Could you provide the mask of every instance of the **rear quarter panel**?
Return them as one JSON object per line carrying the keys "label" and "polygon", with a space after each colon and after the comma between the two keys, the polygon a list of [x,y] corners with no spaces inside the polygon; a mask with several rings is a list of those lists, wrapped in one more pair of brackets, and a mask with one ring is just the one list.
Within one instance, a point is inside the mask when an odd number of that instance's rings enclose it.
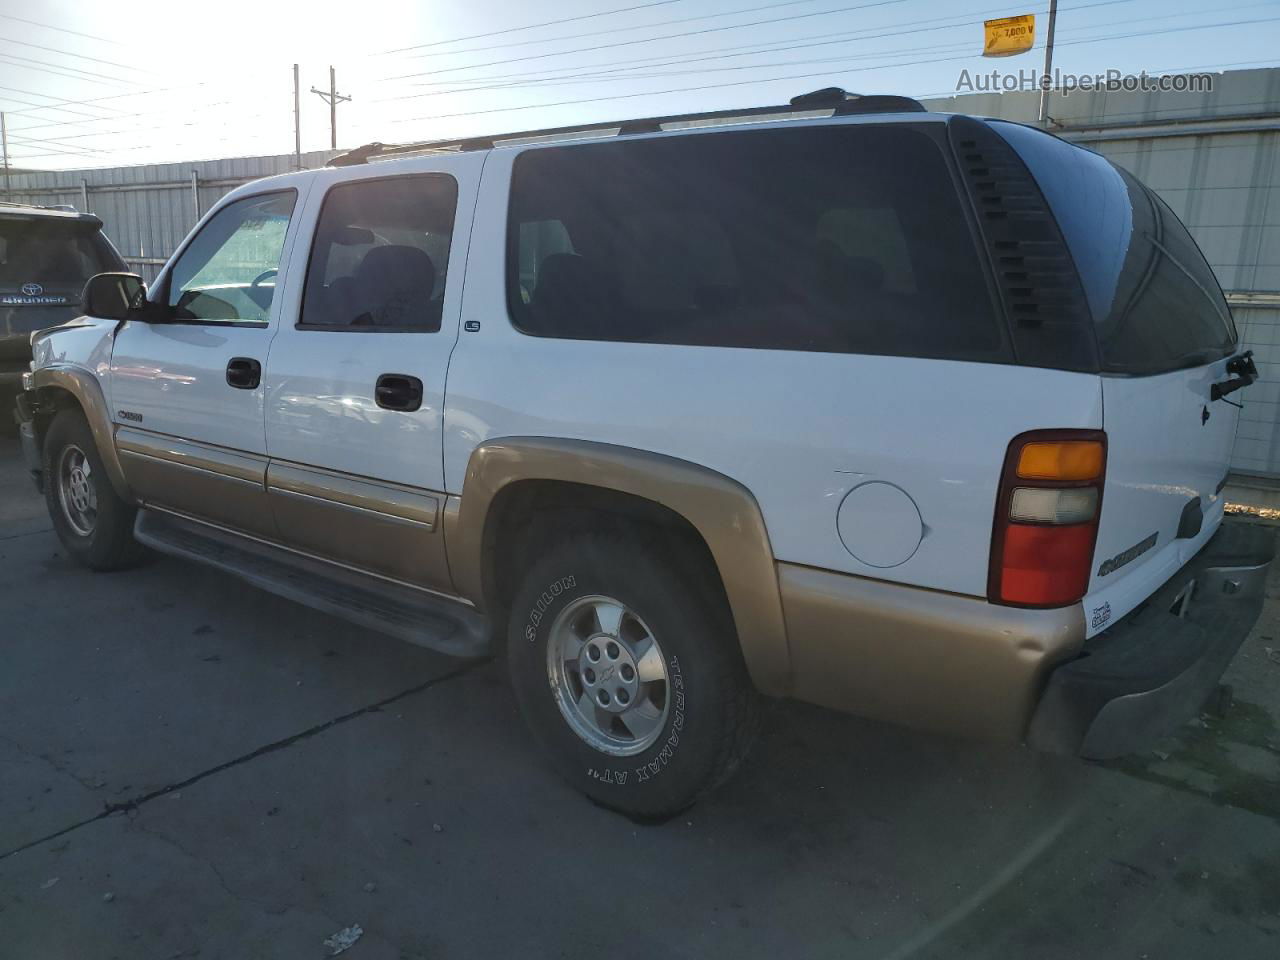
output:
{"label": "rear quarter panel", "polygon": [[[462,334],[450,364],[445,420],[445,473],[448,492],[461,493],[469,455],[482,441],[509,436],[567,437],[621,445],[676,457],[709,467],[747,486],[761,507],[774,554],[780,560],[977,596],[985,595],[994,504],[1007,445],[1014,435],[1036,428],[1102,428],[1102,408],[1097,376],[993,364],[787,351],[547,339],[526,335],[512,327],[503,287],[508,185],[516,149],[491,153],[485,167],[466,278]],[[849,491],[871,481],[888,481],[909,495],[920,515],[922,537],[910,558],[892,567],[869,565],[846,550],[836,520]],[[854,519],[871,532],[881,518],[860,515]]]}

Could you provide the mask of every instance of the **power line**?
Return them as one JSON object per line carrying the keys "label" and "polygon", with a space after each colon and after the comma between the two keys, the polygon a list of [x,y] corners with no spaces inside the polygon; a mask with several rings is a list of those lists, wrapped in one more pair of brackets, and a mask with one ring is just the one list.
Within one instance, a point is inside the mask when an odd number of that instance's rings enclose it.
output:
{"label": "power line", "polygon": [[[131,136],[145,132],[182,130],[186,128],[207,125],[211,123],[225,123],[229,121],[244,122],[272,117],[278,118],[286,108],[274,109],[250,114],[236,113],[233,117],[217,118],[211,119],[202,109],[199,119],[148,126],[131,126],[126,128],[75,134],[62,137],[29,138],[34,141],[58,143],[62,143],[69,140],[117,136]],[[210,106],[236,106],[235,101],[224,101]]]}
{"label": "power line", "polygon": [[[239,131],[215,137],[201,136],[198,141],[185,140],[167,141],[166,145],[175,148],[184,148],[191,144],[195,144],[194,149],[202,149],[210,144],[233,141],[241,145],[245,143],[246,138],[243,132]],[[95,152],[106,155],[130,153],[131,147],[112,148],[111,147],[95,148]],[[280,132],[274,127],[252,134],[250,139],[276,138]],[[45,156],[51,156],[56,154],[24,154],[21,159],[27,159]],[[195,126],[208,125],[193,121],[182,126]],[[201,159],[190,157],[186,159]],[[238,117],[237,120],[247,119]]]}
{"label": "power line", "polygon": [[[741,81],[701,85],[656,91],[651,91],[537,104],[492,108],[410,118],[391,119],[392,123],[417,122],[534,109],[579,105],[648,96],[656,96],[744,86]],[[1058,46],[1064,46],[1111,41],[1136,37],[1273,22],[1280,17],[1264,18],[1188,26],[1155,31],[1143,31],[1127,34],[1118,34],[1063,42]],[[923,59],[892,64],[860,67],[845,72],[864,72],[875,69],[893,69],[901,67],[976,59],[973,54],[952,57]],[[831,70],[798,74],[788,74],[748,81],[752,84],[830,76]]]}
{"label": "power line", "polygon": [[[672,54],[660,54],[610,62],[615,66],[599,65],[587,69],[605,72],[628,69],[627,64],[644,65],[654,67],[726,58],[733,56],[748,56],[807,46],[793,41],[822,40],[817,45],[849,42],[895,35],[899,32],[892,29],[887,33],[865,35],[869,30],[899,27],[904,24],[888,24],[880,27],[834,33],[828,32],[780,41],[760,41],[734,46],[722,46],[710,50],[694,51],[660,63],[655,63]],[[546,67],[512,73],[473,78],[453,78],[448,80],[419,82],[417,86],[479,82],[536,76],[554,72],[583,70],[585,65],[575,64],[561,67]],[[972,25],[971,17],[991,12],[1001,12],[1007,8],[1002,7],[995,11],[977,11],[955,18],[960,22],[943,24],[913,31],[919,33]],[[1092,6],[1129,2],[1135,0],[1104,0],[1103,3],[1087,5]],[[414,94],[385,99],[411,99]],[[566,55],[583,51],[563,51]],[[729,53],[725,51],[743,51],[739,53]]]}
{"label": "power line", "polygon": [[901,4],[909,0],[874,0],[870,2],[846,7],[737,24],[712,27],[697,30],[597,45],[572,51],[549,52],[484,63],[449,67],[386,78],[390,80],[412,79],[418,77],[496,65],[542,59],[574,53],[589,52],[620,47],[757,26],[767,25],[878,7]]}
{"label": "power line", "polygon": [[[183,92],[211,85],[212,81],[202,81],[197,83],[178,86],[156,88],[138,91],[129,91],[88,99],[59,99],[58,103],[72,103],[85,105],[101,103],[103,101],[146,96],[164,93]],[[39,129],[78,123],[82,121],[53,121],[48,123],[34,124],[19,128],[23,130]],[[121,118],[153,115],[171,112],[170,107],[165,109],[132,113],[119,112],[117,116]],[[39,109],[61,109],[54,105],[50,105],[15,111],[11,111],[9,115],[27,114]],[[237,77],[243,78],[246,74],[238,72]],[[118,109],[114,107],[104,107],[103,109]],[[112,119],[112,117],[103,117],[100,119]]]}
{"label": "power line", "polygon": [[[606,80],[627,80],[685,75],[691,73],[705,73],[843,62],[930,51],[941,53],[968,48],[969,42],[941,46],[922,46],[848,56],[787,61],[776,63],[756,63],[736,66],[706,67],[685,70],[665,71],[648,74],[630,73],[620,76],[613,75],[623,71],[650,69],[645,67],[624,67],[605,69],[595,69],[565,77],[553,77],[461,89],[434,91],[419,96],[447,95],[534,85],[557,85]],[[1115,21],[1110,25],[1155,22],[1199,14],[1191,12],[1187,13]],[[762,53],[771,53],[848,41],[825,41],[818,43],[793,45],[731,56],[752,56]],[[1255,8],[1259,6],[1275,6],[1271,3],[1253,3],[1220,8],[1218,12]],[[1101,24],[1083,24],[1059,32],[1068,33],[1094,29]],[[899,35],[896,31],[857,39],[870,39]],[[694,60],[651,65],[655,67],[670,65],[683,65]],[[722,57],[704,57],[699,60],[722,59]],[[954,29],[954,24],[945,29]]]}
{"label": "power line", "polygon": [[14,61],[10,64],[21,68],[77,80],[97,80],[114,83],[127,84],[137,84],[137,81],[84,70],[77,68],[19,56],[11,53],[0,52],[0,56],[9,61]]}
{"label": "power line", "polygon": [[0,43],[9,43],[41,50],[105,65],[116,67],[141,73],[154,74],[154,72],[135,67],[131,65],[89,56],[25,41],[17,40],[8,37],[0,38]]}
{"label": "power line", "polygon": [[[58,105],[45,105],[31,104],[42,109],[55,109],[89,118],[85,121],[62,121],[66,123],[88,122],[90,120],[105,119],[114,119],[110,117],[100,117],[93,114],[85,113]],[[31,96],[48,97],[49,95],[39,92],[5,86],[0,86],[0,89]],[[30,101],[25,101],[10,97],[3,98],[18,103],[30,104]],[[7,115],[11,116],[22,111],[6,111]],[[59,104],[64,103],[77,101],[59,101]],[[29,128],[22,127],[16,129],[24,130]]]}
{"label": "power line", "polygon": [[[135,125],[126,128],[103,131],[99,130],[58,136],[39,138],[52,142],[93,137],[171,129],[191,124],[179,122],[159,125],[139,127]],[[97,120],[119,120],[163,114],[172,114],[172,110],[160,110],[146,113],[124,114],[107,117],[93,118]],[[209,111],[215,108],[229,106],[235,107],[240,105],[236,100],[224,100],[201,105],[197,112],[203,116]],[[242,119],[252,119],[270,114],[270,112],[244,115]],[[24,127],[19,129],[24,132],[36,128],[32,127]],[[80,121],[86,125],[94,120]]]}
{"label": "power line", "polygon": [[[571,85],[603,81],[628,81],[640,79],[657,79],[684,75],[806,65],[818,63],[842,63],[926,52],[947,53],[962,51],[972,47],[971,41],[937,46],[932,45],[864,53],[844,56],[759,64],[755,63],[735,66],[705,67],[649,73],[628,73],[622,76],[614,75],[616,71],[610,70],[531,80],[517,80],[485,86],[433,91],[416,96],[443,96],[531,86],[548,86]],[[893,66],[887,62],[878,66]],[[778,52],[771,50],[764,53]]]}
{"label": "power line", "polygon": [[643,9],[671,4],[681,0],[654,0],[656,1],[638,5],[576,16],[533,24],[431,42],[383,51],[382,54],[395,54],[435,46],[492,36],[503,35],[515,32],[612,15]]}
{"label": "power line", "polygon": [[481,47],[474,47],[463,50],[438,51],[412,55],[416,58],[431,56],[444,56],[535,44],[585,38],[632,30],[656,28],[701,20],[721,18],[806,3],[818,2],[818,0],[784,0],[784,2],[771,3],[760,6],[720,12],[651,23],[615,27],[571,35],[523,40]]}
{"label": "power line", "polygon": [[[840,44],[898,36],[905,23],[895,23],[836,34],[826,33],[796,38],[787,41],[747,44],[736,47],[723,47],[710,51],[694,51],[692,56],[682,56],[659,63],[652,62],[661,58],[652,56],[612,62],[615,66],[587,67],[588,75],[612,74],[645,67],[631,67],[627,64],[646,64],[649,68],[703,62],[836,44]],[[1002,7],[994,10],[971,11],[951,18],[954,22],[914,30],[912,35],[972,26],[972,18],[1007,9]],[[473,79],[479,82],[530,77],[554,71],[583,70],[582,64],[566,67],[553,67]],[[1074,8],[1078,10],[1135,2],[1135,0],[1099,0]],[[375,103],[437,95],[437,92],[405,94],[379,99]],[[468,82],[468,77],[434,82],[432,84]],[[461,88],[447,92],[467,92],[478,88]],[[882,30],[877,34],[869,31]]]}
{"label": "power line", "polygon": [[122,42],[99,36],[80,32],[8,14],[0,13],[0,18],[23,23],[71,35],[119,46],[125,45]]}

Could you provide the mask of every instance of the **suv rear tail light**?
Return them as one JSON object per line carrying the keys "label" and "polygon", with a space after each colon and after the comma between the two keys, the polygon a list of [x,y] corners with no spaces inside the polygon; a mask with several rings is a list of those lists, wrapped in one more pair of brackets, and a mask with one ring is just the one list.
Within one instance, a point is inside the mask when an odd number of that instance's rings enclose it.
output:
{"label": "suv rear tail light", "polygon": [[1102,431],[1044,430],[1021,434],[1011,442],[1006,456],[996,508],[989,575],[988,596],[993,603],[1031,607],[1062,607],[1082,599],[1087,589],[1098,527],[1105,471],[1106,439]]}

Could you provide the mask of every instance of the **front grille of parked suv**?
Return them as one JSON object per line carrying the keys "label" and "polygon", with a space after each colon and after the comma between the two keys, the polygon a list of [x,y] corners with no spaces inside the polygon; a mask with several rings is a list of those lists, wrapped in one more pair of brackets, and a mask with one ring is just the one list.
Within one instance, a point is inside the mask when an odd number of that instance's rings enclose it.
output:
{"label": "front grille of parked suv", "polygon": [[977,215],[1007,315],[1017,360],[1024,365],[1097,372],[1098,363],[1088,307],[1077,270],[1059,228],[1035,180],[1014,149],[987,124],[968,117],[953,117],[949,122],[951,145]]}

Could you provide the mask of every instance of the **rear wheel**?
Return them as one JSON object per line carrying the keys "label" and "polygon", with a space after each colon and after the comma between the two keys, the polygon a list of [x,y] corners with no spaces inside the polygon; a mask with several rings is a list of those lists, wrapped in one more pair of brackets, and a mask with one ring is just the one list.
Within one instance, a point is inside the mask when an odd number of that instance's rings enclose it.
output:
{"label": "rear wheel", "polygon": [[509,669],[523,716],[561,774],[600,804],[639,818],[663,818],[683,810],[730,775],[746,753],[757,726],[758,698],[746,673],[730,616],[719,593],[686,557],[673,557],[664,540],[637,531],[580,533],[561,540],[529,568],[514,598],[508,636]]}
{"label": "rear wheel", "polygon": [[132,530],[137,508],[119,497],[111,485],[87,421],[79,410],[65,409],[56,415],[46,434],[43,447],[46,503],[56,532],[67,551],[76,559],[92,569],[106,571],[119,569],[135,564],[144,554],[143,548],[134,540]]}

